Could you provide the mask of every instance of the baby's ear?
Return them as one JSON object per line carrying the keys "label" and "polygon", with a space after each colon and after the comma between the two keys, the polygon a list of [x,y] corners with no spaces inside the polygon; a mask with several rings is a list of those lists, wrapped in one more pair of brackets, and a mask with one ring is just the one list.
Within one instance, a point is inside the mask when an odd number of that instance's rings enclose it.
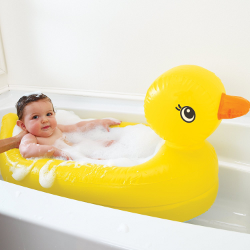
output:
{"label": "baby's ear", "polygon": [[17,126],[18,126],[23,130],[27,132],[27,130],[23,122],[24,121],[18,120],[17,119],[17,124],[16,122]]}

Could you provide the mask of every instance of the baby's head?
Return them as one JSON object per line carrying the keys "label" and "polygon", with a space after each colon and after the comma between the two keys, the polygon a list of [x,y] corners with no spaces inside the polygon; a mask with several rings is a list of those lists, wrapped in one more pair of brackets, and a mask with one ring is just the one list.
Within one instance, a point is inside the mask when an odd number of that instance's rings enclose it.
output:
{"label": "baby's head", "polygon": [[17,112],[18,118],[17,125],[26,131],[36,136],[41,137],[48,137],[52,135],[57,125],[54,108],[50,98],[45,95],[41,93],[39,94],[33,94],[21,97],[18,101],[16,105]]}

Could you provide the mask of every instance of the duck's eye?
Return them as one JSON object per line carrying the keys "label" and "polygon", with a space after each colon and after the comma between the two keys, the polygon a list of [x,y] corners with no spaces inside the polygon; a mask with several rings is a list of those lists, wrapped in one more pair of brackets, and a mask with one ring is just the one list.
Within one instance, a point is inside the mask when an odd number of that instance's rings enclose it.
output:
{"label": "duck's eye", "polygon": [[196,116],[195,117],[195,112],[191,107],[187,106],[186,106],[182,108],[180,112],[181,117],[185,122],[190,123],[194,121]]}

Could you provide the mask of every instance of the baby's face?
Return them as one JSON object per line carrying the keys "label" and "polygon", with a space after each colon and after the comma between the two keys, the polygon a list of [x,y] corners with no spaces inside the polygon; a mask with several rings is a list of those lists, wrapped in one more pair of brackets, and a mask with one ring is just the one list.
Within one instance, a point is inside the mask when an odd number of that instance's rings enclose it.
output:
{"label": "baby's face", "polygon": [[33,102],[27,105],[24,109],[24,111],[23,122],[27,131],[35,136],[40,137],[48,137],[52,135],[54,131],[57,126],[57,122],[55,118],[55,114],[53,110],[53,107],[50,101],[46,100],[38,100],[40,101]]}

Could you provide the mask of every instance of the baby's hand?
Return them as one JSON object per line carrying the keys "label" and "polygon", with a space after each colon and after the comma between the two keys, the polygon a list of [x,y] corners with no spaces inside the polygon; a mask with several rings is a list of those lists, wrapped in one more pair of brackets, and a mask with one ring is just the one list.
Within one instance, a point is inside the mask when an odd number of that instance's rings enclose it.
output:
{"label": "baby's hand", "polygon": [[109,133],[109,126],[116,125],[122,124],[121,123],[121,121],[117,120],[113,119],[115,120],[107,119],[100,119],[102,120],[98,120],[100,121],[99,125],[102,125]]}
{"label": "baby's hand", "polygon": [[72,160],[71,156],[66,153],[66,152],[59,149],[55,148],[55,150],[53,154],[54,157],[62,157],[66,159],[67,160]]}

